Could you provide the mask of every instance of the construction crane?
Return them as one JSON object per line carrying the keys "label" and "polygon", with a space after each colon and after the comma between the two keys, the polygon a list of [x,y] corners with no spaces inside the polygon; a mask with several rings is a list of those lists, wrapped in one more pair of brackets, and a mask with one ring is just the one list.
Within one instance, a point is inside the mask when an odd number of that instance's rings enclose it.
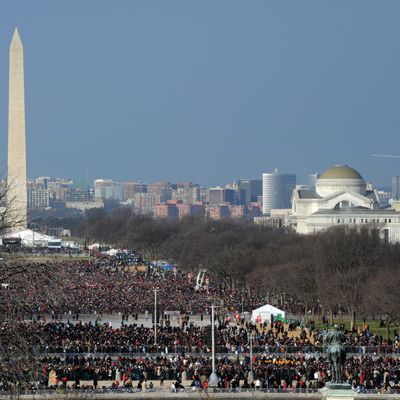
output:
{"label": "construction crane", "polygon": [[371,157],[388,158],[400,158],[400,155],[393,155],[383,154],[385,155],[379,154],[371,154]]}

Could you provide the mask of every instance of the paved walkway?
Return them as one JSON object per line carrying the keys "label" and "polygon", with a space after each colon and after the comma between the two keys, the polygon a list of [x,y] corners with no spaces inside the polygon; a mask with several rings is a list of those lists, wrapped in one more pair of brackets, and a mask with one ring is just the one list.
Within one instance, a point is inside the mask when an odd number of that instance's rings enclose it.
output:
{"label": "paved walkway", "polygon": [[[116,399],[120,400],[131,399],[220,399],[234,399],[238,400],[257,399],[281,400],[290,399],[296,400],[315,399],[322,399],[321,393],[270,393],[258,391],[242,392],[229,392],[223,393],[210,390],[206,392],[185,392],[173,393],[166,391],[126,393],[79,393],[75,392],[69,393],[57,393],[57,392],[29,394],[29,395],[19,394],[18,399],[34,400],[63,399],[88,399],[92,398],[99,399]],[[362,400],[382,399],[389,400],[399,399],[399,395],[382,393],[378,394],[360,394],[354,393],[354,398]],[[1,399],[9,399],[11,396],[0,396]]]}
{"label": "paved walkway", "polygon": [[[102,323],[108,323],[115,327],[120,327],[122,320],[122,314],[102,314],[101,316],[97,314],[79,314],[79,321],[84,322],[90,322],[94,323],[99,320]],[[153,327],[152,314],[148,313],[149,314],[138,314],[138,320],[133,315],[129,315],[127,320],[124,318],[124,324],[135,324],[142,325],[145,327]],[[211,317],[208,315],[203,315],[203,319],[200,315],[189,315],[189,323],[192,322],[197,326],[207,326],[211,324]],[[76,323],[75,314],[62,314],[57,321]],[[182,326],[181,325],[182,318],[178,315],[171,315],[169,320],[171,326],[176,327]],[[43,315],[47,322],[52,322],[52,316],[47,314],[48,315]],[[161,319],[158,325],[161,326]]]}
{"label": "paved walkway", "polygon": [[[301,400],[308,399],[323,399],[320,393],[304,394],[270,393],[256,392],[226,393],[213,393],[209,391],[207,392],[182,392],[178,393],[164,392],[157,392],[121,393],[72,393],[68,394],[60,393],[53,393],[29,395],[20,395],[18,399],[34,400],[63,399],[91,399],[89,398],[109,400],[110,399],[116,399],[121,400],[130,399],[206,399],[210,398],[215,399],[234,399],[238,400],[251,399],[267,399],[272,400],[277,399],[281,400],[290,398],[291,399]],[[378,397],[382,399],[397,398],[394,396],[380,396]],[[0,396],[1,399],[9,399],[9,396]],[[366,397],[370,399],[374,397]]]}

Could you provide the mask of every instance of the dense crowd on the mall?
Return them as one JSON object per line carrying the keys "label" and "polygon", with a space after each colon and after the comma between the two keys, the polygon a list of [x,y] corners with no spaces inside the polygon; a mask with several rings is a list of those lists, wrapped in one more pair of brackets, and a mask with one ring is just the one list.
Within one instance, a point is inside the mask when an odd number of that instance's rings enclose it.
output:
{"label": "dense crowd on the mall", "polygon": [[[146,266],[145,272],[136,270],[135,266],[129,266],[122,264],[115,259],[95,259],[91,260],[66,260],[43,263],[25,262],[25,268],[33,275],[38,268],[45,268],[46,278],[50,281],[62,280],[61,298],[55,301],[51,295],[39,287],[25,284],[26,274],[15,274],[9,278],[7,290],[11,310],[20,310],[20,302],[23,298],[25,306],[23,310],[26,315],[42,314],[85,313],[115,313],[132,314],[150,312],[154,307],[154,289],[158,289],[158,308],[162,311],[176,311],[180,313],[197,314],[204,314],[208,312],[211,303],[223,304],[226,309],[233,310],[251,310],[263,304],[263,298],[257,294],[236,290],[229,290],[223,287],[217,280],[206,276],[202,286],[197,285],[196,276],[176,270],[168,271],[161,268],[153,268]],[[12,269],[13,263],[9,262]]]}
{"label": "dense crowd on the mall", "polygon": [[[42,368],[40,378],[40,382],[45,385],[52,385],[66,381],[74,381],[79,385],[81,380],[104,381],[113,381],[123,386],[132,385],[134,381],[162,381],[179,379],[183,382],[199,380],[203,385],[211,373],[211,358],[198,355],[180,354],[175,356],[121,357],[114,359],[107,357],[91,357],[77,356],[69,358],[65,361],[59,358],[46,357],[40,360]],[[331,378],[330,370],[322,357],[312,357],[296,356],[284,357],[268,355],[253,356],[252,362],[254,382],[249,382],[250,360],[249,356],[231,358],[227,357],[217,358],[216,363],[216,371],[220,381],[219,385],[225,388],[238,387],[247,383],[264,388],[322,388]],[[349,357],[346,362],[344,370],[344,379],[356,388],[360,386],[366,389],[379,388],[385,386],[397,387],[400,382],[400,359],[389,357]]]}
{"label": "dense crowd on the mall", "polygon": [[[53,389],[72,385],[77,388],[86,387],[97,389],[103,387],[126,388],[141,388],[145,385],[163,386],[165,381],[178,381],[183,387],[193,386],[199,388],[206,388],[208,379],[212,371],[211,358],[203,355],[187,354],[183,353],[179,355],[165,355],[121,356],[114,358],[109,356],[81,355],[63,357],[46,355],[38,359],[35,364],[20,371],[20,377],[24,376],[26,381],[41,389]],[[249,379],[250,367],[250,359],[248,355],[229,357],[216,357],[216,371],[218,378],[218,387],[226,389],[242,388],[290,390],[295,389],[307,389],[312,390],[324,387],[331,379],[331,370],[323,357],[314,355],[294,355],[285,357],[265,354],[252,356],[253,379]],[[384,390],[394,392],[400,390],[400,359],[395,357],[349,356],[344,367],[344,380],[360,391],[375,390]],[[7,389],[7,385],[3,382],[2,389]],[[36,377],[32,383],[32,376]]]}
{"label": "dense crowd on the mall", "polygon": [[[30,346],[36,354],[52,353],[65,354],[121,354],[176,353],[207,354],[211,353],[211,325],[198,326],[185,317],[178,326],[171,326],[169,320],[163,321],[157,326],[157,333],[155,338],[154,327],[146,327],[142,324],[122,322],[120,327],[113,327],[110,323],[71,321],[67,322],[55,321],[30,321],[15,323],[4,322],[0,324],[1,333],[10,335],[14,332],[23,332],[26,336]],[[323,353],[323,336],[327,329],[302,328],[291,323],[292,329],[297,328],[293,333],[284,329],[289,327],[278,320],[274,325],[248,323],[242,319],[232,323],[224,322],[216,325],[215,334],[216,353],[227,354],[241,354],[250,352],[250,345],[249,336],[252,335],[252,349],[254,353],[278,354]],[[387,340],[379,335],[374,335],[367,329],[362,331],[347,331],[345,347],[348,353],[363,354],[394,354],[400,353],[400,337],[396,335],[394,340]]]}
{"label": "dense crowd on the mall", "polygon": [[[7,335],[23,331],[35,357],[32,362],[19,368],[19,374],[42,388],[53,388],[71,385],[75,387],[87,386],[99,388],[106,382],[108,386],[123,388],[140,388],[145,385],[174,380],[195,387],[204,387],[211,372],[210,327],[197,327],[186,318],[179,327],[169,326],[168,321],[157,328],[157,346],[154,346],[154,329],[135,324],[122,323],[118,328],[99,321],[95,323],[48,321],[32,321],[13,324],[5,322],[0,325],[1,333]],[[322,388],[331,378],[331,371],[323,355],[322,339],[327,327],[314,328],[312,321],[304,328],[291,324],[295,331],[287,332],[288,325],[278,321],[272,325],[241,322],[221,323],[216,328],[217,373],[220,387],[225,389],[246,388],[267,388],[283,390]],[[346,332],[346,346],[348,351],[357,350],[356,354],[349,354],[344,369],[345,380],[360,390],[388,389],[398,390],[400,379],[400,358],[395,354],[400,348],[400,336],[388,342],[380,336],[374,335],[367,329]],[[249,380],[250,362],[249,333],[253,338],[252,355],[253,379]],[[2,376],[7,376],[8,363],[3,363]]]}
{"label": "dense crowd on the mall", "polygon": [[[7,281],[2,282],[3,319],[0,323],[0,337],[20,335],[28,350],[29,362],[17,364],[17,376],[12,358],[3,357],[0,367],[1,389],[8,390],[12,384],[24,382],[39,388],[53,388],[71,385],[77,387],[88,386],[98,388],[106,381],[116,388],[141,388],[171,380],[176,381],[175,388],[184,385],[204,389],[211,372],[211,343],[210,308],[211,303],[220,304],[216,318],[216,351],[218,355],[216,367],[220,387],[225,389],[248,388],[260,389],[267,388],[283,390],[322,388],[330,379],[330,369],[323,356],[323,335],[328,327],[294,320],[287,324],[277,320],[274,324],[253,324],[244,318],[243,311],[250,311],[265,303],[267,299],[252,292],[226,288],[210,275],[203,276],[200,285],[196,276],[178,270],[152,266],[137,257],[108,257],[86,260],[75,258],[43,262],[21,261],[6,261]],[[346,332],[345,347],[349,354],[344,370],[345,380],[360,390],[385,389],[398,390],[400,379],[400,337],[396,330],[391,341],[371,332],[368,326]],[[61,297],[56,289],[42,290],[40,277],[45,271],[47,282],[60,285]],[[151,315],[154,305],[154,289],[157,289],[157,335],[152,324]],[[286,297],[285,305],[295,311],[302,308],[296,300]],[[118,325],[103,321],[102,314],[120,316]],[[94,317],[85,323],[79,316],[85,313]],[[250,333],[252,338],[253,357],[250,361]],[[173,325],[170,319],[171,311],[178,317]],[[251,363],[253,367],[253,379],[248,379]],[[198,324],[199,319],[209,323]],[[231,319],[225,317],[229,312]]]}

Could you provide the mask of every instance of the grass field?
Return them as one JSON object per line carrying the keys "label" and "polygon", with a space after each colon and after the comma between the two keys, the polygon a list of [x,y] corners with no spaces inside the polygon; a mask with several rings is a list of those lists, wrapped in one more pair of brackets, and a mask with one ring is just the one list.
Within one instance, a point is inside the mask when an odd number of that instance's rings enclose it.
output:
{"label": "grass field", "polygon": [[24,257],[25,261],[26,260],[37,262],[48,261],[61,260],[79,261],[84,260],[88,260],[91,258],[87,256],[68,257],[70,256],[67,255],[55,255],[51,256],[36,256]]}
{"label": "grass field", "polygon": [[[380,320],[373,320],[367,319],[369,320],[365,320],[365,324],[368,325],[371,332],[376,335],[380,335],[385,338],[386,336],[386,327],[380,327]],[[341,320],[339,319],[334,319],[334,323],[339,325],[343,323],[345,325],[345,329],[349,330],[351,324],[349,318],[345,318]],[[356,320],[356,325],[360,330],[360,331],[364,330],[364,320]],[[394,337],[393,332],[395,328],[393,322],[389,327],[390,338],[393,339]],[[323,328],[325,325],[317,321],[315,326]]]}

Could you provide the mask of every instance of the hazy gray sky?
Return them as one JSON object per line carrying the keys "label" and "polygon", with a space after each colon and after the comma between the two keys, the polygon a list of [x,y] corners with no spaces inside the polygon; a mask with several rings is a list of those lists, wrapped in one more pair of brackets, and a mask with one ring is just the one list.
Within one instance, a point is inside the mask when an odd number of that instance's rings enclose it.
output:
{"label": "hazy gray sky", "polygon": [[400,173],[400,160],[370,158],[371,153],[400,153],[400,1],[249,0],[237,1],[108,0],[22,1],[2,1],[0,17],[0,130],[1,166],[5,169],[6,153],[8,78],[8,49],[14,27],[18,26],[25,48],[28,175],[70,176],[79,181],[85,180],[88,167],[89,178],[110,177],[116,180],[171,181],[191,180],[204,184],[221,184],[240,178],[256,178],[276,167],[283,171],[296,172],[300,182],[310,173],[321,171],[336,163],[346,163],[358,169],[366,179],[382,185],[389,185],[391,176]]}

